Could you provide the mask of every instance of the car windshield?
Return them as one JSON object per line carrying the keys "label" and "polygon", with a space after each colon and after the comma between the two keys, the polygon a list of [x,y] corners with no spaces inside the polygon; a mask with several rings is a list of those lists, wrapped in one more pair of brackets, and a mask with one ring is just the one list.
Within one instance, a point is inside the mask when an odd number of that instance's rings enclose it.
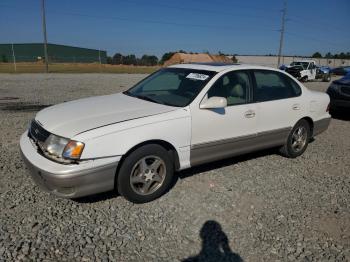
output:
{"label": "car windshield", "polygon": [[171,106],[182,107],[186,106],[193,101],[193,100],[216,73],[212,71],[178,68],[166,68],[158,71],[143,80],[127,91],[124,92],[124,94],[141,99],[157,103]]}
{"label": "car windshield", "polygon": [[307,69],[309,63],[307,62],[293,62],[292,61],[291,66],[301,66],[304,70]]}

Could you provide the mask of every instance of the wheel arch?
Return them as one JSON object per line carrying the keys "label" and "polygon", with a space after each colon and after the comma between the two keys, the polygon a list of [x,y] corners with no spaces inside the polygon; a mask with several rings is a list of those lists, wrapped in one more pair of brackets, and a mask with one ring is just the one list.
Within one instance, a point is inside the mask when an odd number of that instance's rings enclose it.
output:
{"label": "wheel arch", "polygon": [[180,162],[178,153],[175,147],[170,143],[164,140],[156,139],[152,140],[148,140],[138,144],[134,146],[125,153],[121,158],[118,164],[115,176],[115,185],[116,183],[118,174],[121,166],[127,157],[133,152],[137,149],[146,145],[155,144],[155,145],[159,145],[166,149],[173,160],[175,170],[179,170],[180,166]]}
{"label": "wheel arch", "polygon": [[311,117],[307,116],[306,116],[302,118],[298,121],[297,120],[297,124],[300,120],[306,120],[310,126],[310,136],[313,137],[314,125],[314,123]]}

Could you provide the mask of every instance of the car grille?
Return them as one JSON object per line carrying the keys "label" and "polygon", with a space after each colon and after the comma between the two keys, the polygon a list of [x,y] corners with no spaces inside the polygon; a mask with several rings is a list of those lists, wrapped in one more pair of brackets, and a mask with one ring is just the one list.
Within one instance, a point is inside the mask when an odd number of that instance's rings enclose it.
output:
{"label": "car grille", "polygon": [[342,87],[341,88],[341,93],[342,93],[346,95],[350,96],[350,87],[344,86]]}
{"label": "car grille", "polygon": [[35,142],[39,142],[44,143],[46,140],[50,135],[51,134],[47,131],[40,125],[34,120],[33,120],[30,125],[29,132],[28,131],[28,136],[34,140]]}
{"label": "car grille", "polygon": [[286,69],[286,72],[293,76],[297,78],[301,76],[300,74],[300,70],[292,69]]}

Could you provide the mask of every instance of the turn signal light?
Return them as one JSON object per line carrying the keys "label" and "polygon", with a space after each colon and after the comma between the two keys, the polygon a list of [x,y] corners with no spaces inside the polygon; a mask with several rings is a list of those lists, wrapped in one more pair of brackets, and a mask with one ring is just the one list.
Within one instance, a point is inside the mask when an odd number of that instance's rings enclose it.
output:
{"label": "turn signal light", "polygon": [[73,159],[79,159],[81,155],[84,148],[84,143],[76,141],[69,141],[64,150],[63,155],[64,158]]}

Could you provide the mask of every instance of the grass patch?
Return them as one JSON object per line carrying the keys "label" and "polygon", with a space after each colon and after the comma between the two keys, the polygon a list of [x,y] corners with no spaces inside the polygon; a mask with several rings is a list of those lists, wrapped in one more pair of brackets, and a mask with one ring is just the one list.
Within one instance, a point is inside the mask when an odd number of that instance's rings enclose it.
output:
{"label": "grass patch", "polygon": [[[52,73],[128,73],[130,74],[145,73],[147,74],[152,73],[160,68],[159,66],[146,66],[118,65],[114,65],[104,64],[100,65],[97,63],[88,63],[90,64],[82,63],[53,63],[49,65],[49,72]],[[15,72],[14,65],[11,63],[0,63],[0,73],[44,73],[45,71],[45,65],[42,63],[26,63],[22,62],[17,64],[17,71]]]}

